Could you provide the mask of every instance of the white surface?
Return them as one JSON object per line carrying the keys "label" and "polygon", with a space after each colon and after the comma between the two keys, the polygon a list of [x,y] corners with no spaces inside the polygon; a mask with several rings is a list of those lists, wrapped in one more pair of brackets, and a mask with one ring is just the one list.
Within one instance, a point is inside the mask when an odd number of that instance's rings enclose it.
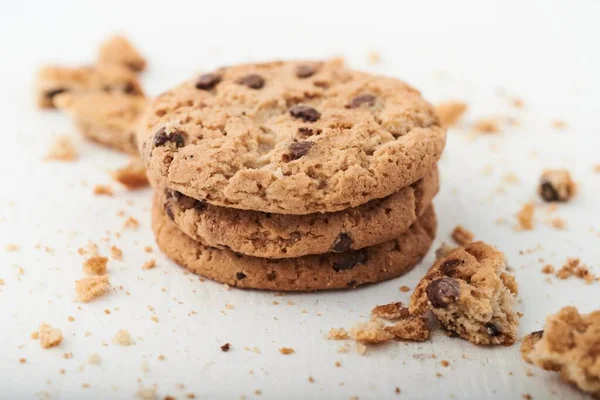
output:
{"label": "white surface", "polygon": [[[330,327],[349,327],[367,317],[372,305],[409,299],[397,289],[403,284],[413,288],[432,261],[432,255],[404,278],[354,291],[276,297],[272,293],[232,290],[184,273],[156,251],[148,255],[142,248],[154,242],[149,227],[150,190],[133,193],[118,189],[114,198],[92,196],[92,185],[111,182],[107,171],[126,163],[126,157],[79,140],[81,159],[75,164],[41,162],[55,133],[77,134],[61,114],[34,110],[30,86],[35,68],[43,62],[91,63],[97,43],[114,30],[128,33],[149,58],[150,69],[144,76],[144,84],[153,96],[198,70],[241,61],[344,55],[352,66],[405,78],[433,102],[453,97],[467,100],[471,107],[463,126],[482,116],[511,115],[522,121],[519,127],[507,127],[502,134],[471,139],[467,128],[451,130],[441,167],[443,188],[435,201],[439,218],[438,245],[458,222],[507,253],[521,287],[522,334],[540,328],[545,315],[571,303],[588,312],[600,304],[599,283],[588,285],[577,279],[547,283],[538,258],[558,266],[568,257],[578,256],[600,274],[600,215],[597,210],[600,176],[591,170],[599,162],[600,54],[598,50],[600,3],[596,1],[478,2],[332,2],[127,2],[41,1],[5,3],[0,19],[2,139],[0,212],[0,277],[6,281],[0,288],[0,398],[125,399],[134,397],[138,388],[156,386],[158,398],[195,393],[198,399],[257,397],[300,399],[395,398],[396,385],[402,389],[401,399],[517,399],[527,392],[535,398],[584,398],[552,375],[537,370],[528,378],[517,347],[485,349],[438,334],[424,344],[393,343],[362,356],[355,353],[337,354],[341,343],[323,339]],[[565,232],[550,228],[541,210],[533,232],[515,233],[513,216],[524,202],[535,198],[535,186],[542,168],[567,166],[581,184],[578,198],[555,212],[569,222]],[[110,274],[117,291],[87,305],[74,302],[74,281],[82,276],[80,255],[75,251],[90,240],[100,244],[103,255],[112,243],[124,249],[124,262],[110,262]],[[60,347],[44,351],[29,335],[43,321],[61,329],[66,337]],[[141,221],[141,226],[114,239],[125,219],[116,215],[121,208]],[[110,343],[117,329],[127,329],[135,338],[135,346],[121,348]],[[495,191],[508,171],[520,175],[519,185],[503,185],[505,193]],[[365,55],[373,49],[382,53],[382,64],[369,67]],[[552,130],[549,122],[558,117],[568,122],[566,131]],[[139,268],[149,257],[157,257],[158,267],[147,272]],[[522,98],[528,107],[521,111],[510,106],[511,95]],[[84,365],[92,352],[102,357],[101,366]],[[21,249],[11,254],[3,249],[6,243],[17,243]],[[284,345],[297,351],[286,357],[277,351]],[[39,243],[56,249],[53,255],[34,247]],[[231,351],[223,354],[218,346],[230,341]],[[153,306],[159,322],[152,322],[148,305]],[[441,358],[452,362],[449,368],[440,367]],[[64,352],[73,352],[73,359],[63,360]],[[260,355],[243,349],[258,346]],[[497,218],[507,218],[506,225],[495,224]],[[19,265],[26,274],[17,276]],[[421,355],[437,354],[436,360]]]}

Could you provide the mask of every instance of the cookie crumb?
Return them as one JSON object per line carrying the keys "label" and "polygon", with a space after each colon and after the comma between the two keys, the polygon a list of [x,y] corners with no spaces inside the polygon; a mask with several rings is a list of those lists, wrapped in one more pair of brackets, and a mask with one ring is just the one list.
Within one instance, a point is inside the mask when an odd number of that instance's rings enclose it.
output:
{"label": "cookie crumb", "polygon": [[566,225],[566,221],[563,219],[559,217],[554,217],[550,222],[550,223],[553,228],[562,230],[565,229]]}
{"label": "cookie crumb", "polygon": [[308,377],[308,382],[310,383],[314,383],[315,381],[313,377],[311,376]]}
{"label": "cookie crumb", "polygon": [[591,284],[593,281],[597,279],[591,272],[588,267],[582,264],[579,258],[569,258],[565,264],[556,272],[555,276],[560,279],[564,280],[572,276],[575,276],[584,280],[587,284]]}
{"label": "cookie crumb", "polygon": [[224,345],[220,346],[220,348],[223,352],[227,352],[229,351],[231,346],[230,343],[225,343]]}
{"label": "cookie crumb", "polygon": [[547,202],[566,202],[572,199],[576,191],[576,185],[571,176],[570,171],[563,169],[557,170],[545,170],[541,176],[538,191],[539,194],[542,199]]}
{"label": "cookie crumb", "polygon": [[156,260],[154,259],[149,259],[143,264],[142,269],[146,270],[154,268],[156,265]]}
{"label": "cookie crumb", "polygon": [[83,269],[86,273],[96,275],[102,275],[106,274],[107,268],[108,258],[100,256],[94,256],[84,261],[83,265]]}
{"label": "cookie crumb", "polygon": [[410,287],[406,286],[407,285],[402,285],[399,289],[400,292],[406,293],[410,291],[411,290]]}
{"label": "cookie crumb", "polygon": [[561,130],[566,128],[567,126],[566,122],[562,120],[557,119],[552,121],[552,126],[554,129],[558,129]]}
{"label": "cookie crumb", "polygon": [[112,173],[113,179],[125,186],[130,190],[134,190],[146,187],[149,185],[144,165],[141,160],[137,158],[125,166],[118,169]]}
{"label": "cookie crumb", "polygon": [[87,362],[88,364],[95,365],[100,365],[102,360],[98,353],[93,353],[88,357]]}
{"label": "cookie crumb", "polygon": [[441,360],[440,362],[441,366],[445,367],[449,367],[450,363],[448,360]]}
{"label": "cookie crumb", "polygon": [[474,234],[462,226],[461,225],[457,225],[452,232],[451,236],[452,238],[457,244],[461,245],[465,245],[470,243],[473,242],[474,238]]}
{"label": "cookie crumb", "polygon": [[409,313],[408,308],[404,307],[403,303],[399,302],[396,302],[383,305],[379,305],[373,308],[371,312],[374,316],[385,319],[392,320],[400,319],[408,317]]}
{"label": "cookie crumb", "polygon": [[61,330],[54,328],[48,324],[44,323],[39,326],[38,331],[38,335],[40,342],[42,348],[46,349],[57,346],[62,342],[63,336]]}
{"label": "cookie crumb", "polygon": [[440,103],[435,106],[435,110],[440,120],[440,124],[447,127],[452,126],[457,123],[466,111],[467,109],[467,105],[465,102],[457,100],[449,100]]}
{"label": "cookie crumb", "polygon": [[119,330],[118,330],[113,338],[112,342],[115,344],[122,346],[129,346],[133,344],[133,341],[128,331],[123,329]]}
{"label": "cookie crumb", "polygon": [[340,361],[336,361],[334,364],[335,366],[339,368],[342,365]]}
{"label": "cookie crumb", "polygon": [[380,320],[373,320],[366,322],[360,323],[353,327],[350,332],[350,337],[359,342],[365,344],[375,344],[387,341],[394,337],[394,334],[385,329],[385,324]]}
{"label": "cookie crumb", "polygon": [[477,120],[473,126],[474,130],[480,133],[491,134],[500,132],[500,128],[499,123],[497,120],[498,119],[488,118]]}
{"label": "cookie crumb", "polygon": [[111,258],[114,260],[122,260],[123,256],[123,253],[121,249],[113,245],[110,249],[111,253]]}
{"label": "cookie crumb", "polygon": [[281,347],[279,350],[280,353],[284,355],[288,355],[293,353],[296,351],[292,348],[284,347]]}
{"label": "cookie crumb", "polygon": [[144,400],[156,400],[156,389],[154,388],[140,388],[136,394],[139,399]]}
{"label": "cookie crumb", "polygon": [[332,340],[344,340],[349,339],[349,335],[347,331],[343,328],[331,328],[328,335],[328,338]]}
{"label": "cookie crumb", "polygon": [[401,389],[398,387],[395,388],[395,393],[398,394],[400,394],[401,393]]}
{"label": "cookie crumb", "polygon": [[554,273],[555,269],[553,265],[549,264],[547,264],[542,268],[541,272],[545,274],[550,274]]}
{"label": "cookie crumb", "polygon": [[397,339],[404,341],[415,341],[419,342],[426,341],[430,335],[430,331],[426,321],[423,317],[409,316],[408,317],[401,319],[391,326],[386,326],[385,330],[393,335]]}
{"label": "cookie crumb", "polygon": [[75,320],[75,318],[71,316],[68,316],[67,320],[69,321],[67,322],[74,322]]}
{"label": "cookie crumb", "polygon": [[133,229],[137,229],[139,226],[139,221],[133,217],[130,216],[124,223],[123,226],[125,229],[129,228]]}
{"label": "cookie crumb", "polygon": [[76,292],[78,300],[84,302],[88,302],[95,298],[100,296],[108,292],[111,288],[108,275],[102,275],[98,276],[92,276],[80,279],[81,280],[76,281]]}
{"label": "cookie crumb", "polygon": [[521,109],[525,108],[525,103],[522,99],[518,98],[514,97],[516,98],[512,98],[511,101],[512,106],[516,108]]}
{"label": "cookie crumb", "polygon": [[114,195],[114,194],[111,187],[107,185],[95,185],[93,189],[93,194],[99,196],[108,196],[110,197]]}
{"label": "cookie crumb", "polygon": [[529,202],[525,204],[517,214],[517,218],[519,223],[519,228],[522,230],[533,230],[533,219],[535,210],[533,203]]}
{"label": "cookie crumb", "polygon": [[44,160],[51,161],[59,161],[70,162],[74,161],[78,159],[78,153],[76,148],[71,138],[67,136],[62,135],[55,138]]}
{"label": "cookie crumb", "polygon": [[5,247],[6,251],[10,252],[14,252],[18,250],[19,248],[19,246],[15,244],[7,244]]}
{"label": "cookie crumb", "polygon": [[370,65],[376,65],[380,63],[381,61],[381,56],[379,52],[375,51],[370,51],[368,54],[367,59]]}
{"label": "cookie crumb", "polygon": [[24,364],[28,361],[27,360],[26,358],[20,358],[19,361],[19,363]]}

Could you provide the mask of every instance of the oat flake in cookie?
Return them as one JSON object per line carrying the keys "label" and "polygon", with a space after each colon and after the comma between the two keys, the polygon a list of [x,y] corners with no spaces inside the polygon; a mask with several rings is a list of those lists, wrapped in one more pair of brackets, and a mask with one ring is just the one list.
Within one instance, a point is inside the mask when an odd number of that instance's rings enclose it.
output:
{"label": "oat flake in cookie", "polygon": [[178,191],[188,196],[219,206],[285,214],[303,214],[338,211],[387,196],[417,181],[431,169],[440,157],[445,143],[445,133],[432,108],[415,89],[396,79],[349,70],[338,60],[323,62],[276,62],[229,67],[203,74],[158,97],[142,118],[137,130],[140,150],[154,185]]}
{"label": "oat flake in cookie", "polygon": [[330,213],[318,213],[306,215],[289,215],[266,213],[255,211],[226,208],[199,201],[175,191],[157,189],[157,194],[172,217],[175,225],[194,240],[211,247],[224,248],[246,255],[267,258],[288,258],[314,254],[355,250],[392,240],[407,230],[428,208],[438,189],[438,171],[435,167],[423,179],[385,198],[372,200],[357,207]]}
{"label": "oat flake in cookie", "polygon": [[246,256],[227,250],[212,248],[196,242],[182,232],[172,223],[167,214],[155,197],[152,212],[152,225],[159,248],[171,259],[192,272],[234,287],[286,291],[308,291],[352,288],[365,284],[379,282],[397,277],[409,271],[424,257],[431,245],[435,234],[436,220],[433,209],[429,208],[406,232],[396,239],[360,250],[341,253],[333,253],[284,259],[268,259]]}

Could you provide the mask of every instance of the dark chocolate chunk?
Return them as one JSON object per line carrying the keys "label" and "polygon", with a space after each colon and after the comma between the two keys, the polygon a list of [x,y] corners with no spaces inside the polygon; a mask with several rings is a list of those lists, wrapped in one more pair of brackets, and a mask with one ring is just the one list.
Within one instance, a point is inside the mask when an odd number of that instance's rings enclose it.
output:
{"label": "dark chocolate chunk", "polygon": [[237,280],[241,280],[245,278],[246,278],[247,275],[242,272],[237,272],[236,274],[236,278]]}
{"label": "dark chocolate chunk", "polygon": [[333,244],[331,248],[333,252],[344,252],[350,250],[352,243],[352,238],[346,233],[340,233]]}
{"label": "dark chocolate chunk", "polygon": [[289,145],[289,154],[283,154],[282,158],[284,162],[287,162],[299,159],[308,153],[310,149],[314,146],[314,142],[308,141],[302,141],[298,142],[294,142]]}
{"label": "dark chocolate chunk", "polygon": [[355,251],[343,253],[343,256],[333,265],[333,269],[337,272],[344,270],[348,270],[354,268],[358,264],[363,264],[366,260],[366,254],[364,250]]}
{"label": "dark chocolate chunk", "polygon": [[135,94],[137,93],[136,86],[131,82],[127,82],[123,88],[123,92],[126,94]]}
{"label": "dark chocolate chunk", "polygon": [[357,108],[363,105],[372,106],[375,104],[376,97],[370,94],[363,94],[353,98],[346,106],[346,108]]}
{"label": "dark chocolate chunk", "polygon": [[290,107],[290,114],[295,118],[301,119],[306,122],[315,122],[320,118],[321,114],[315,109],[309,106],[299,104]]}
{"label": "dark chocolate chunk", "polygon": [[427,296],[433,307],[440,308],[445,308],[449,305],[457,301],[460,295],[460,286],[456,280],[446,277],[436,279],[427,286],[426,291]]}
{"label": "dark chocolate chunk", "polygon": [[454,276],[454,274],[456,267],[464,263],[464,261],[460,259],[451,259],[444,261],[440,267],[440,271],[445,275],[452,276]]}
{"label": "dark chocolate chunk", "polygon": [[304,79],[302,78],[307,78],[313,75],[317,72],[317,66],[308,64],[301,64],[296,67],[296,76],[299,78]]}
{"label": "dark chocolate chunk", "polygon": [[167,132],[166,128],[162,127],[157,131],[155,135],[154,142],[155,147],[162,146],[169,142],[175,143],[177,148],[183,147],[185,143],[185,138],[188,136],[182,131],[176,130],[172,132]]}
{"label": "dark chocolate chunk", "polygon": [[266,277],[268,281],[272,281],[276,279],[276,272],[274,271],[269,271],[271,272],[267,273]]}
{"label": "dark chocolate chunk", "polygon": [[214,88],[220,82],[222,78],[219,74],[212,73],[208,73],[200,76],[197,80],[195,85],[197,89],[206,90],[210,90]]}
{"label": "dark chocolate chunk", "polygon": [[559,196],[558,192],[551,182],[546,180],[543,180],[540,185],[540,195],[544,201],[549,202],[557,202],[561,200],[560,196]]}
{"label": "dark chocolate chunk", "polygon": [[494,337],[498,336],[502,333],[500,330],[494,323],[490,322],[488,323],[486,323],[485,326],[486,331],[489,336]]}
{"label": "dark chocolate chunk", "polygon": [[250,74],[241,78],[236,81],[239,84],[244,85],[252,89],[260,89],[264,86],[265,82],[265,80],[261,75],[255,74]]}

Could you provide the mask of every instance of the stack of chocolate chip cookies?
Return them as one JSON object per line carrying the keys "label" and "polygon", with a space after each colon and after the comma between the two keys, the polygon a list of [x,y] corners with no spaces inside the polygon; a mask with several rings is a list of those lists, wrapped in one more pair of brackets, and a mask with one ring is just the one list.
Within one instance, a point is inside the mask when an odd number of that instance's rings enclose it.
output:
{"label": "stack of chocolate chip cookies", "polygon": [[195,273],[232,286],[283,291],[303,291],[348,288],[398,277],[413,268],[429,250],[436,231],[436,219],[431,203],[439,186],[437,164],[445,145],[445,133],[432,108],[415,89],[398,80],[347,69],[339,59],[322,62],[276,62],[226,67],[203,75],[160,95],[141,117],[137,127],[139,149],[155,192],[152,214],[152,225],[159,246],[167,256]]}

